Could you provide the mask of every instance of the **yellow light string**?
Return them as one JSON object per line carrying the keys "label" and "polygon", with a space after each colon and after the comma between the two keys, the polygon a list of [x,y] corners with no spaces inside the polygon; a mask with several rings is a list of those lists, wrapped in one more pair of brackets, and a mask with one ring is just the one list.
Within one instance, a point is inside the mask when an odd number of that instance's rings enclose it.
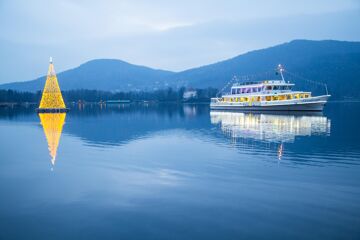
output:
{"label": "yellow light string", "polygon": [[40,113],[39,115],[41,123],[42,126],[47,140],[49,152],[52,159],[51,160],[52,165],[55,165],[56,156],[59,143],[62,131],[66,116],[66,113]]}
{"label": "yellow light string", "polygon": [[42,109],[57,109],[66,108],[61,92],[57,79],[55,72],[54,67],[52,62],[50,62],[46,81],[42,95],[42,96],[39,108]]}

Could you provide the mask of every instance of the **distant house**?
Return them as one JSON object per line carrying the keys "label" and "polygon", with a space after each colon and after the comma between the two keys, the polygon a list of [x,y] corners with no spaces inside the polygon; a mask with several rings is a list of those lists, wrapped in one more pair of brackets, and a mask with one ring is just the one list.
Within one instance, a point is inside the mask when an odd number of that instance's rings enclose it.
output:
{"label": "distant house", "polygon": [[183,99],[187,100],[192,98],[196,98],[197,96],[197,91],[193,89],[188,89],[184,91],[183,95]]}

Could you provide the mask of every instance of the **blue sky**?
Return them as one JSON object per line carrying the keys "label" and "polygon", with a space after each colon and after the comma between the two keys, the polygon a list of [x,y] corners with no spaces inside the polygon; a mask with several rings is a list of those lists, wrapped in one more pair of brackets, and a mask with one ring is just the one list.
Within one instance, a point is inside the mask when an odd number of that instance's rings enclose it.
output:
{"label": "blue sky", "polygon": [[330,39],[354,41],[360,41],[360,0],[319,0],[285,1],[275,0],[241,1],[189,0],[175,1],[155,0],[151,1],[121,0],[106,1],[34,0],[0,0],[0,83],[30,80],[45,74],[49,56],[53,56],[57,72],[75,67],[86,61],[97,58],[112,58],[121,59],[136,64],[169,70],[178,71],[219,61],[253,50],[271,46],[296,39]]}

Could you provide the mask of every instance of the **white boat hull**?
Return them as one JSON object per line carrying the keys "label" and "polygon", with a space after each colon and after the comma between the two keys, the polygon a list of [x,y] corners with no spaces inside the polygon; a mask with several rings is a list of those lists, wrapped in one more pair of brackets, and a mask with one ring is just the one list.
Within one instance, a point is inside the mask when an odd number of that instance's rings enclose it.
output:
{"label": "white boat hull", "polygon": [[324,107],[327,102],[327,99],[331,96],[327,95],[322,96],[314,97],[305,99],[289,100],[265,102],[242,103],[232,102],[212,101],[209,107],[214,110],[230,110],[253,111],[322,111]]}

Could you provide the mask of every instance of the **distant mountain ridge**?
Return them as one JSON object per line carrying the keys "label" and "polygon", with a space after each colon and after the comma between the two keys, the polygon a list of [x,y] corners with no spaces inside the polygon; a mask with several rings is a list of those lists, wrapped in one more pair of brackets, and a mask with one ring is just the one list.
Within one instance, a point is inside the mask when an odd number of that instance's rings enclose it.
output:
{"label": "distant mountain ridge", "polygon": [[[352,42],[329,40],[320,41],[302,40],[293,41],[264,49],[249,52],[224,61],[180,72],[163,71],[135,65],[118,60],[104,59],[93,60],[85,63],[76,68],[59,73],[58,77],[62,90],[77,89],[92,89],[116,91],[145,90],[151,90],[169,87],[179,87],[183,86],[201,88],[212,87],[221,88],[235,75],[239,76],[248,75],[256,75],[253,80],[258,80],[276,77],[268,72],[273,72],[277,64],[282,63],[289,72],[293,72],[314,81],[327,83],[328,88],[334,99],[340,99],[345,97],[360,99],[360,42]],[[0,85],[0,89],[11,89],[23,91],[31,91],[42,90],[45,76],[31,81],[16,83],[12,83]],[[288,76],[288,80],[295,81],[298,87],[306,87],[305,83]]]}
{"label": "distant mountain ridge", "polygon": [[[76,68],[57,73],[57,77],[61,88],[61,90],[84,89],[92,89],[112,91],[146,90],[151,90],[155,88],[162,88],[167,86],[164,83],[167,78],[174,73],[169,71],[153,69],[148,67],[131,64],[121,60],[111,59],[96,59],[85,63]],[[0,85],[0,89],[12,89],[22,91],[37,91],[43,89],[46,78],[46,76],[43,76],[34,80],[22,82],[11,83]]]}

